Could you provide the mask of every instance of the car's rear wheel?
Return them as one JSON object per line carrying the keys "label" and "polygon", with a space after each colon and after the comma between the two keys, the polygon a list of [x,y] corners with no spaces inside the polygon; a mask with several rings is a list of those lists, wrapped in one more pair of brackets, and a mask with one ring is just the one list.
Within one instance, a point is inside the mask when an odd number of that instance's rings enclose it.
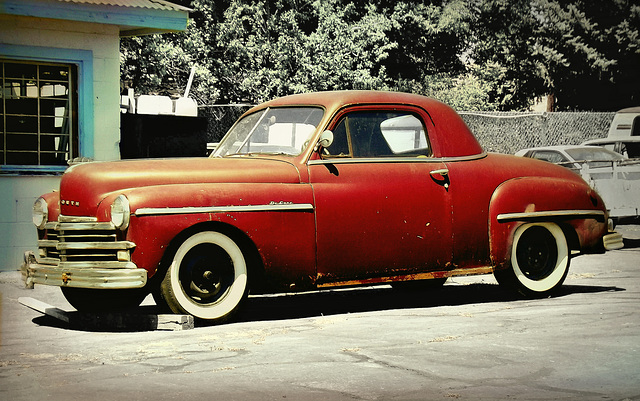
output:
{"label": "car's rear wheel", "polygon": [[511,252],[511,268],[494,272],[498,283],[514,288],[522,294],[528,296],[543,296],[553,292],[561,286],[567,276],[570,260],[570,254],[566,238],[562,229],[556,223],[543,222],[539,223],[527,223],[517,228],[515,232]]}
{"label": "car's rear wheel", "polygon": [[194,234],[185,240],[178,248],[174,254],[160,287],[158,296],[173,313],[181,313],[190,314],[197,318],[221,322],[225,321],[233,315],[247,296],[248,291],[247,278],[247,263],[243,252],[239,245],[230,237],[220,232],[214,231],[205,231]]}

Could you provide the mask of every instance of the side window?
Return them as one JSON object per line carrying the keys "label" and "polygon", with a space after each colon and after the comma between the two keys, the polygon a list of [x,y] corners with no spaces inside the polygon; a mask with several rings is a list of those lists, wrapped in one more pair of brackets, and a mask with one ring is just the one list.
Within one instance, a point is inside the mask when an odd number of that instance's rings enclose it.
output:
{"label": "side window", "polygon": [[407,114],[385,120],[381,125],[381,133],[391,150],[394,154],[403,153],[422,155],[428,155],[428,146],[424,128],[420,120],[413,115]]}
{"label": "side window", "polygon": [[420,119],[411,113],[402,111],[358,111],[344,116],[334,128],[334,142],[327,150],[330,157],[341,157],[350,156],[356,158],[387,157],[414,157],[431,155],[425,128]]}

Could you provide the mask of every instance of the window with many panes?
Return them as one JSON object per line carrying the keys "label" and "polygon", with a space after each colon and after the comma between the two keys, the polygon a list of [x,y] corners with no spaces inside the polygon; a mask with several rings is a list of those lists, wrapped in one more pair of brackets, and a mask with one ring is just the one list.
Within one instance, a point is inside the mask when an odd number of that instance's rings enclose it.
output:
{"label": "window with many panes", "polygon": [[77,113],[76,78],[78,69],[72,64],[37,63],[9,60],[0,60],[0,71],[2,82],[2,89],[0,131],[1,135],[0,146],[0,165],[24,166],[43,165],[66,165],[66,161],[78,155]]}

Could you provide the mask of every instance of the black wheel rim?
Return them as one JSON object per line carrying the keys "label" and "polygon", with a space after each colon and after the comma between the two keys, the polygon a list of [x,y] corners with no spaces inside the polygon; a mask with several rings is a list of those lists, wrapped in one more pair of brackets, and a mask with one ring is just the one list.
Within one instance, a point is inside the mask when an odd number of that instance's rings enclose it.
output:
{"label": "black wheel rim", "polygon": [[183,259],[180,267],[179,276],[180,284],[185,294],[195,303],[203,305],[214,304],[224,297],[234,282],[234,269],[232,260],[226,251],[217,245],[213,244],[199,244],[188,251]]}
{"label": "black wheel rim", "polygon": [[534,226],[527,229],[521,236],[518,242],[516,250],[516,254],[518,266],[521,271],[528,279],[536,281],[544,279],[553,273],[557,264],[558,252],[556,242],[554,237],[546,228],[539,226]]}

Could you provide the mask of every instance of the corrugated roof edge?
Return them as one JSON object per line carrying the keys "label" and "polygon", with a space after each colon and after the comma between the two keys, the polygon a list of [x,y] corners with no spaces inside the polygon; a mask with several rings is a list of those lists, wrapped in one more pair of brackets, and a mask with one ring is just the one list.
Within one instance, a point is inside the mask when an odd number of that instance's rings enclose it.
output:
{"label": "corrugated roof edge", "polygon": [[84,4],[102,5],[135,8],[141,8],[161,10],[184,11],[191,12],[193,9],[163,0],[56,0],[60,2]]}

